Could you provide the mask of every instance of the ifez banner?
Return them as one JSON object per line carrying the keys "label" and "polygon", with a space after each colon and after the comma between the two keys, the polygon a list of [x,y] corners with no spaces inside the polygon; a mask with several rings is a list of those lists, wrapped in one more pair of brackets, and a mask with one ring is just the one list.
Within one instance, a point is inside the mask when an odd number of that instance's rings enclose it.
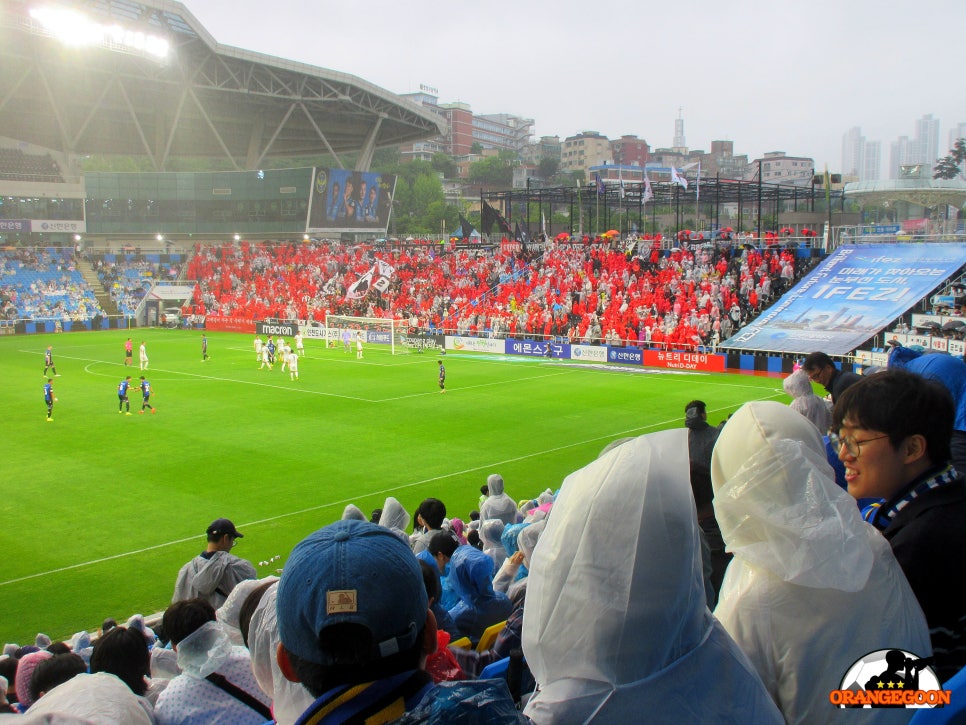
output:
{"label": "ifez banner", "polygon": [[845,245],[840,247],[760,316],[720,345],[727,350],[803,353],[822,351],[834,356],[848,354],[887,327],[897,318],[928,296],[966,263],[966,243],[915,243],[905,244]]}

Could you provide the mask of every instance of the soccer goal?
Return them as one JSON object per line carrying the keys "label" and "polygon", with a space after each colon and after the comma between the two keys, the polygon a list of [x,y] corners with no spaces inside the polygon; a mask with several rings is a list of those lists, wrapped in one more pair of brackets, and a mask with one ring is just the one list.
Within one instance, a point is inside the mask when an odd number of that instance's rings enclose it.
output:
{"label": "soccer goal", "polygon": [[374,344],[387,345],[393,355],[409,353],[411,349],[405,343],[404,336],[408,329],[407,321],[388,318],[379,318],[332,315],[327,314],[325,320],[325,337],[327,345],[338,347],[348,338],[351,349],[355,350],[357,336],[361,332],[364,345]]}

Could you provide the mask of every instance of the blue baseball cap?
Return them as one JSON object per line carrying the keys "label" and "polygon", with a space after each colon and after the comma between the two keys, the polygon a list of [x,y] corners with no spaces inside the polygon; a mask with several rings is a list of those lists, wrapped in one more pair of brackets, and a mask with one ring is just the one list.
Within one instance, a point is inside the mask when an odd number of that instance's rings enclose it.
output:
{"label": "blue baseball cap", "polygon": [[366,521],[340,520],[315,532],[296,545],[286,563],[278,586],[277,603],[277,620],[280,639],[287,650],[305,660],[324,665],[336,664],[330,654],[319,645],[319,634],[324,628],[341,623],[352,623],[364,626],[371,632],[373,640],[371,662],[413,647],[425,623],[428,607],[428,600],[419,564],[411,549],[391,530]]}

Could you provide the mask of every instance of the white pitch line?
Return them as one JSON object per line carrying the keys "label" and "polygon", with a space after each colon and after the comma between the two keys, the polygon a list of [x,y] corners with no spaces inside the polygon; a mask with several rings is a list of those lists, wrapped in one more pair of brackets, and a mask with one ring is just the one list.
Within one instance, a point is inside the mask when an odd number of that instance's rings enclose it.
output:
{"label": "white pitch line", "polygon": [[[469,468],[364,494],[366,496],[383,496],[396,492],[485,470],[551,454],[596,442],[615,440],[633,433],[639,434],[678,422],[678,419],[673,419],[603,435],[552,448]],[[99,564],[197,540],[197,535],[126,552],[23,576],[0,582],[1,587]],[[274,516],[243,523],[240,528],[248,528],[325,509],[343,507],[353,500],[343,499]],[[761,399],[765,400],[776,397],[776,393]],[[712,413],[719,412],[727,408],[712,409]]]}
{"label": "white pitch line", "polygon": [[[535,380],[559,376],[567,373],[562,371],[545,375],[537,375],[523,378],[519,377],[512,380],[508,380],[471,385],[462,385],[449,388],[452,391],[461,391],[488,387],[510,385],[529,382]],[[432,391],[381,399],[381,403],[431,395],[438,395],[437,391]]]}
{"label": "white pitch line", "polygon": [[[202,380],[210,380],[220,382],[230,382],[239,384],[256,386],[327,397],[332,397],[369,403],[377,403],[381,401],[353,396],[344,395],[323,391],[307,390],[295,387],[222,377],[206,375],[179,370],[172,370],[161,368],[150,368],[139,373],[149,374],[160,373],[190,377]],[[120,363],[93,359],[64,356],[58,356],[63,359],[75,360],[88,363],[88,366],[92,364],[102,364],[117,367],[127,367]],[[89,372],[85,366],[85,371],[93,375],[98,375],[98,373]]]}

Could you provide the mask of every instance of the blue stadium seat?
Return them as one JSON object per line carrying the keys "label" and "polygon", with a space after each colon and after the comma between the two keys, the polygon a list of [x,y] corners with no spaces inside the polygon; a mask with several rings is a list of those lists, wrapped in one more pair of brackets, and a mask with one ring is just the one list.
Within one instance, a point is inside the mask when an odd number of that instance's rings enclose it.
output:
{"label": "blue stadium seat", "polygon": [[509,667],[510,657],[509,656],[491,663],[483,668],[480,673],[479,679],[488,679],[505,678]]}
{"label": "blue stadium seat", "polygon": [[918,709],[909,721],[909,725],[948,725],[966,723],[966,668],[964,668],[942,685],[943,689],[951,691],[950,700],[950,705],[940,708]]}

